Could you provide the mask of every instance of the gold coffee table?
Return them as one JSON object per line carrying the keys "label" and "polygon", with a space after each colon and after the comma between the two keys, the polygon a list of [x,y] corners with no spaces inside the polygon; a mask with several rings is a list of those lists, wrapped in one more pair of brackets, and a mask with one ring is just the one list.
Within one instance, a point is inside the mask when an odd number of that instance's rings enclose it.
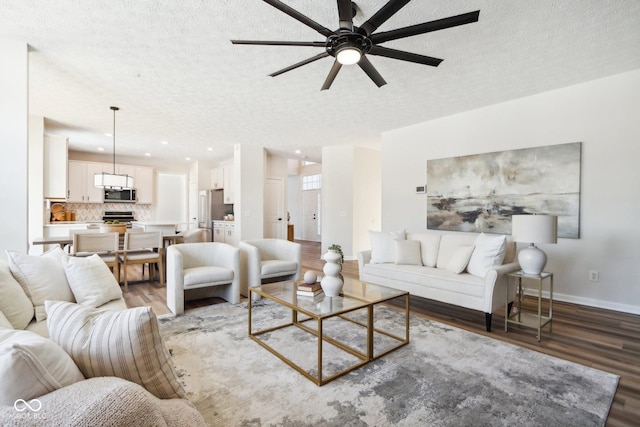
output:
{"label": "gold coffee table", "polygon": [[[257,331],[253,329],[252,307],[249,303],[248,318],[249,336],[258,343],[308,379],[321,386],[409,343],[409,292],[366,283],[353,279],[346,279],[341,296],[330,298],[322,294],[314,298],[297,297],[297,285],[302,281],[285,281],[249,288],[249,301],[252,302],[252,294],[257,294],[291,310],[291,318],[289,322]],[[316,337],[317,345],[317,375],[305,369],[265,342],[260,336],[285,328],[298,328]],[[404,299],[404,309],[395,312],[403,316],[404,330],[397,333],[376,326],[376,309],[381,304],[396,299]],[[327,320],[337,318],[342,322],[346,322],[354,328],[363,330],[366,335],[366,345],[364,350],[356,348],[338,337],[330,337],[323,328]],[[354,357],[356,362],[345,368],[328,376],[323,376],[323,346],[325,342]],[[382,349],[376,349],[374,335],[385,338],[387,345]],[[361,320],[347,314],[357,312],[362,309]]]}

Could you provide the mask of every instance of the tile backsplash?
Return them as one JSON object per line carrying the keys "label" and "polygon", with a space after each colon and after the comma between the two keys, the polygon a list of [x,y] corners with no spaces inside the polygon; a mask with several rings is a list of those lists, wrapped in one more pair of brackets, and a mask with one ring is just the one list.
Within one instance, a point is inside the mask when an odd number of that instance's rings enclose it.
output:
{"label": "tile backsplash", "polygon": [[[151,205],[141,205],[125,203],[62,203],[65,207],[66,211],[76,211],[76,221],[101,221],[104,211],[132,211],[136,220],[148,220],[152,219]],[[47,218],[49,217],[49,213],[47,211]]]}

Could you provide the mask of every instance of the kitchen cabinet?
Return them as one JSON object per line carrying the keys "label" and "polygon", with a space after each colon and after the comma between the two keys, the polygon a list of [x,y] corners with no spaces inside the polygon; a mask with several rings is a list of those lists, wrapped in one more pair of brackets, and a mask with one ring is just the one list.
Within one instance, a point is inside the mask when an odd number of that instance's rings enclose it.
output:
{"label": "kitchen cabinet", "polygon": [[234,184],[233,180],[234,172],[234,166],[223,166],[223,199],[225,204],[234,204]]}
{"label": "kitchen cabinet", "polygon": [[235,224],[231,221],[213,221],[213,236],[214,242],[228,243],[228,244],[235,245]]}
{"label": "kitchen cabinet", "polygon": [[43,157],[44,166],[43,170],[44,176],[44,198],[49,199],[66,199],[67,193],[67,151],[68,139],[62,137],[51,135],[45,135],[44,140],[43,153]]}
{"label": "kitchen cabinet", "polygon": [[224,175],[223,168],[220,167],[212,169],[210,173],[211,189],[220,189],[224,188]]}
{"label": "kitchen cabinet", "polygon": [[137,204],[152,204],[154,197],[154,179],[155,171],[153,167],[136,166],[135,169],[134,182],[134,186],[136,189]]}
{"label": "kitchen cabinet", "polygon": [[102,163],[85,162],[69,160],[68,165],[68,185],[67,202],[86,203],[99,203],[103,202],[103,189],[94,186],[94,175],[102,173],[104,170]]}

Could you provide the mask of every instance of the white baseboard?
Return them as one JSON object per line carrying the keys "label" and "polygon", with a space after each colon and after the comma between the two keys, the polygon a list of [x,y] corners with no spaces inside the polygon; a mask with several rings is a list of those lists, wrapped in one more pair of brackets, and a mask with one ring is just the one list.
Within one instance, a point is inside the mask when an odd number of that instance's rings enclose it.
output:
{"label": "white baseboard", "polygon": [[[635,306],[631,305],[593,299],[575,296],[554,292],[554,301],[559,301],[592,307],[610,310],[632,314],[640,314],[640,306]],[[526,289],[524,295],[537,296],[537,292],[532,289]],[[549,291],[543,291],[543,298],[549,299]]]}

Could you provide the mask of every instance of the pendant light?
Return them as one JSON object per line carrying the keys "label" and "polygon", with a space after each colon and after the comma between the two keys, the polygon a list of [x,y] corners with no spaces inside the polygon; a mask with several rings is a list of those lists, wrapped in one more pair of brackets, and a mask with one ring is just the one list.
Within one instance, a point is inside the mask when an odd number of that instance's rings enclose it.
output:
{"label": "pendant light", "polygon": [[113,111],[113,173],[102,172],[104,173],[94,175],[94,183],[95,187],[111,189],[117,188],[122,189],[129,189],[133,188],[133,177],[123,174],[116,174],[116,162],[115,141],[116,137],[115,128],[115,113],[120,109],[114,105],[109,108]]}

